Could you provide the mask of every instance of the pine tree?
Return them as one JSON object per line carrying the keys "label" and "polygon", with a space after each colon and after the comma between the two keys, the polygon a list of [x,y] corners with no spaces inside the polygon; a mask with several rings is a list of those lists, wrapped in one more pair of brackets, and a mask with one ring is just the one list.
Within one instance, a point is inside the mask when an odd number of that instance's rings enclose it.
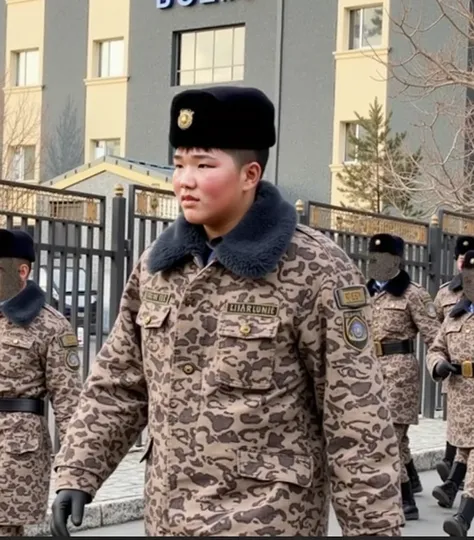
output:
{"label": "pine tree", "polygon": [[392,113],[384,120],[382,107],[375,98],[374,103],[370,105],[368,117],[365,118],[356,113],[356,124],[360,126],[358,135],[348,133],[348,141],[353,150],[349,154],[350,161],[343,164],[343,172],[336,174],[342,185],[338,191],[347,195],[349,203],[357,207],[363,207],[375,213],[386,213],[395,208],[405,217],[418,217],[422,212],[414,208],[413,200],[415,180],[420,173],[421,148],[411,155],[402,148],[407,132],[391,134],[390,124]]}

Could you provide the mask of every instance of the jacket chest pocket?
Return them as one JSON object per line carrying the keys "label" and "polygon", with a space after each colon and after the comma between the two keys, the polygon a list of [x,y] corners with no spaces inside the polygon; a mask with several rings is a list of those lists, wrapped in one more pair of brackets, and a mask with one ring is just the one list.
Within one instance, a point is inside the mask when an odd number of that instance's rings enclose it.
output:
{"label": "jacket chest pocket", "polygon": [[406,325],[408,320],[409,320],[407,316],[408,305],[406,301],[399,301],[397,302],[390,302],[386,304],[383,308],[383,325],[385,329],[389,330],[391,329],[398,330]]}
{"label": "jacket chest pocket", "polygon": [[34,339],[26,336],[9,336],[8,335],[0,337],[0,375],[9,378],[24,378],[34,367],[35,354],[34,351]]}
{"label": "jacket chest pocket", "polygon": [[219,318],[217,331],[218,337],[216,359],[216,381],[223,385],[235,388],[261,390],[272,388],[278,330],[280,323],[280,318],[262,317],[224,314]]}
{"label": "jacket chest pocket", "polygon": [[169,339],[169,332],[166,332],[167,326],[167,320],[171,310],[171,306],[156,306],[151,309],[143,304],[140,308],[136,318],[136,324],[141,328],[141,340],[148,350],[155,352],[161,347],[165,338]]}
{"label": "jacket chest pocket", "polygon": [[474,335],[474,328],[468,328],[469,332],[463,332],[463,320],[455,320],[455,319],[448,322],[445,329],[445,337],[450,358],[451,361],[455,361],[463,359],[470,359],[474,352],[474,344],[471,348],[471,342]]}

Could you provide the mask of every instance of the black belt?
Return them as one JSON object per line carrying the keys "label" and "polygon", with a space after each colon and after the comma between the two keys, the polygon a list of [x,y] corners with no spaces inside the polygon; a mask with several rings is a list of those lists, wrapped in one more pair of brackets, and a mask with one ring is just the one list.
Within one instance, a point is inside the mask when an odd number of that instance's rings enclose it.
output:
{"label": "black belt", "polygon": [[0,412],[15,412],[30,413],[38,415],[43,416],[45,411],[44,402],[42,399],[32,398],[0,398]]}
{"label": "black belt", "polygon": [[388,355],[403,354],[409,354],[415,351],[413,340],[408,339],[401,341],[390,341],[380,342],[376,341],[374,342],[376,355],[379,357]]}
{"label": "black belt", "polygon": [[452,364],[456,371],[455,374],[457,375],[461,375],[466,378],[473,378],[474,376],[474,363],[471,361],[465,361],[459,364]]}

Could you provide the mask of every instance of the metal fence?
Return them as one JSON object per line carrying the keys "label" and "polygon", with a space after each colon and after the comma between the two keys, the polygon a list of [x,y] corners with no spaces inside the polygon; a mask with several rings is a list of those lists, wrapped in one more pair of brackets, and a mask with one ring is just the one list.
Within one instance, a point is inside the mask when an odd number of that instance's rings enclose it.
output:
{"label": "metal fence", "polygon": [[[176,219],[179,209],[175,197],[167,191],[131,185],[126,200],[122,186],[117,186],[109,209],[112,213],[111,220],[106,220],[106,197],[86,193],[4,181],[0,181],[0,227],[16,227],[29,231],[34,237],[38,261],[33,265],[33,278],[46,292],[48,301],[69,319],[81,342],[82,370],[85,378],[95,357],[114,322],[126,280],[143,251]],[[405,266],[413,280],[426,287],[434,298],[441,283],[450,280],[455,273],[454,246],[456,236],[463,234],[474,234],[474,217],[443,211],[429,223],[386,216],[311,202],[301,205],[300,201],[297,205],[302,222],[325,233],[347,252],[365,275],[367,268],[367,247],[371,235],[382,232],[400,235],[406,240]],[[432,382],[424,366],[425,347],[419,339],[418,352],[423,383],[422,402],[419,409],[425,417],[434,417],[435,411],[444,408],[439,387]],[[49,410],[49,419],[53,430],[53,414]]]}

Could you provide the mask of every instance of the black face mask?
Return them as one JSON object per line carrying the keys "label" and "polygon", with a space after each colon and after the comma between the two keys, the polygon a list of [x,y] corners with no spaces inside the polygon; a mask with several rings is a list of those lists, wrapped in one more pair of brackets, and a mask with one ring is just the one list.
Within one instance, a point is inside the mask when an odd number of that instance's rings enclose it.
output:
{"label": "black face mask", "polygon": [[369,277],[377,281],[388,281],[396,276],[400,270],[401,258],[397,256],[387,253],[374,252],[369,254],[369,258],[368,271]]}
{"label": "black face mask", "polygon": [[23,284],[18,269],[18,262],[11,258],[0,258],[0,302],[6,301],[15,296],[22,290]]}
{"label": "black face mask", "polygon": [[471,268],[462,270],[463,290],[465,297],[474,304],[474,268]]}

